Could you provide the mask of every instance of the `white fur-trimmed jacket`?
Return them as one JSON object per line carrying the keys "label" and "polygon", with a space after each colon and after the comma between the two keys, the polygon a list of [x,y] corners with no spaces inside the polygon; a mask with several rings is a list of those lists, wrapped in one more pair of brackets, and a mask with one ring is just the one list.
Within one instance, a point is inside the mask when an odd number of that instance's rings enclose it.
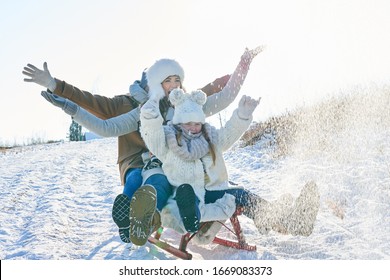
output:
{"label": "white fur-trimmed jacket", "polygon": [[[234,111],[231,118],[223,128],[217,129],[215,127],[217,136],[213,141],[215,149],[216,159],[214,164],[210,153],[198,160],[190,161],[185,161],[168,148],[161,115],[156,118],[149,119],[144,116],[142,108],[140,117],[141,123],[141,134],[149,150],[158,158],[163,162],[163,170],[170,183],[175,187],[185,183],[190,184],[193,188],[200,201],[201,222],[230,219],[236,208],[234,196],[227,194],[216,202],[211,204],[204,204],[205,189],[210,190],[221,190],[229,188],[228,179],[228,174],[223,156],[223,152],[227,150],[237,141],[250,125],[252,118],[245,120],[238,117],[237,110]],[[175,199],[170,199],[167,205],[162,212],[162,222],[163,226],[172,228],[179,232],[185,233],[178,211]],[[210,179],[205,185],[205,171]]]}

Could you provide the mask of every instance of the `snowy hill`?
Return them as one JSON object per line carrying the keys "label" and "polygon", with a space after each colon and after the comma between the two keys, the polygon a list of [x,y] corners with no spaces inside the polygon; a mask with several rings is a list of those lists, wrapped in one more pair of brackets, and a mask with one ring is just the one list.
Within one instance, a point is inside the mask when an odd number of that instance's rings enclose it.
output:
{"label": "snowy hill", "polygon": [[[317,182],[321,195],[321,206],[313,234],[308,237],[287,236],[272,232],[266,236],[259,235],[252,221],[240,216],[240,220],[248,243],[257,245],[257,252],[241,251],[213,244],[205,246],[189,245],[188,249],[195,259],[228,259],[253,260],[257,259],[340,260],[390,260],[390,254],[390,124],[390,94],[388,89],[374,88],[331,100],[310,108],[300,109],[281,119],[278,127],[271,127],[270,134],[259,138],[253,145],[245,146],[243,140],[225,154],[231,180],[271,200],[288,191],[297,196],[304,183],[312,179]],[[117,153],[117,143],[115,138],[81,142],[71,142],[15,148],[0,155],[0,260],[50,260],[79,259],[112,260],[146,259],[175,260],[174,256],[149,244],[141,248],[121,242],[117,233],[117,228],[111,218],[111,208],[115,196],[122,191],[116,159]],[[181,236],[167,229],[163,235],[168,241],[177,244]]]}

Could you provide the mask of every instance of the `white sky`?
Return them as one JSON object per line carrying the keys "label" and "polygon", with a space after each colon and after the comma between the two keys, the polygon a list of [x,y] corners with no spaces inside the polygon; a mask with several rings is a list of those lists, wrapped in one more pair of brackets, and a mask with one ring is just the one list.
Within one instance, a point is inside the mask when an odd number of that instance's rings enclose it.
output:
{"label": "white sky", "polygon": [[259,45],[267,45],[266,50],[255,59],[241,93],[255,97],[262,96],[262,102],[256,112],[255,120],[263,120],[272,115],[277,115],[302,104],[307,104],[356,85],[371,83],[389,83],[390,75],[390,1],[384,0],[243,0],[239,1],[207,0],[130,0],[126,1],[70,0],[65,1],[45,0],[0,0],[0,78],[0,144],[27,141],[32,138],[65,139],[70,123],[70,117],[46,102],[40,95],[41,87],[35,84],[23,82],[22,69],[28,62],[42,68],[43,61],[47,61],[52,75],[85,90],[107,96],[126,93],[130,84],[140,77],[141,71],[159,58],[166,57],[178,59],[186,71],[185,85],[188,90],[200,87],[220,76],[232,72],[245,48],[253,48]]}

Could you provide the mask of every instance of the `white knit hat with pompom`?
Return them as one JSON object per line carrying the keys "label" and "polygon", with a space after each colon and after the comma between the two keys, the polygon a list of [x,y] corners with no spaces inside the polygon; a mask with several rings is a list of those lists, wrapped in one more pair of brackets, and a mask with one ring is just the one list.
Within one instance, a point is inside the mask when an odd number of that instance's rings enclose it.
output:
{"label": "white knit hat with pompom", "polygon": [[175,108],[174,115],[172,121],[173,124],[181,124],[191,122],[199,122],[203,124],[205,123],[205,115],[203,111],[203,105],[205,104],[207,97],[203,91],[199,90],[193,91],[189,93],[185,93],[182,89],[175,89],[169,94],[169,99],[172,104]]}

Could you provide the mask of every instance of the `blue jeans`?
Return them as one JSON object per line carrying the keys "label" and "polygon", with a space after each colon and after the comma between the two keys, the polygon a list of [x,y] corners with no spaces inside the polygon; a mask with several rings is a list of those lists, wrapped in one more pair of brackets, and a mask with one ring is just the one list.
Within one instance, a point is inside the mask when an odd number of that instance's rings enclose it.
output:
{"label": "blue jeans", "polygon": [[[172,195],[172,188],[165,175],[161,174],[155,174],[146,179],[145,184],[151,185],[156,189],[157,195],[157,208],[160,212],[167,203],[168,198]],[[134,195],[135,191],[139,189],[141,186],[143,178],[141,174],[142,168],[132,168],[127,171],[125,177],[126,178],[123,193],[130,198]]]}
{"label": "blue jeans", "polygon": [[230,188],[232,189],[218,190],[214,191],[206,190],[205,197],[205,204],[212,203],[219,199],[223,197],[225,193],[231,194],[231,195],[235,196],[235,200],[236,206],[243,206],[244,210],[243,214],[247,216],[248,218],[253,219],[255,216],[256,210],[256,206],[264,201],[263,199],[256,195],[244,189],[239,188],[235,189],[236,188]]}

